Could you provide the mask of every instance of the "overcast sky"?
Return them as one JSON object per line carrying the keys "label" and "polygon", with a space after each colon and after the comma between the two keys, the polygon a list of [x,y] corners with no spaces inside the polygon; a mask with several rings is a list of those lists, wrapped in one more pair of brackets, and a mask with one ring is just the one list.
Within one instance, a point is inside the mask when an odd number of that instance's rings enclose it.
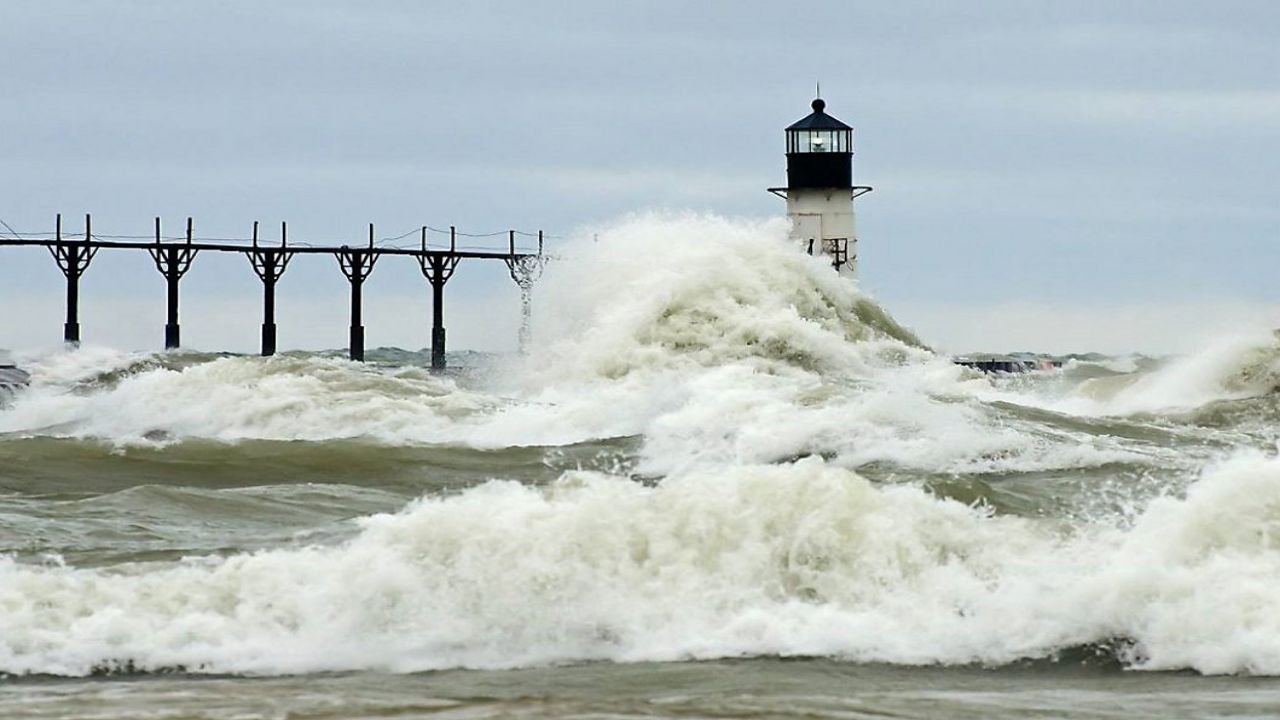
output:
{"label": "overcast sky", "polygon": [[[0,218],[20,231],[49,231],[59,211],[77,231],[87,211],[101,234],[146,234],[159,214],[170,232],[192,214],[200,236],[245,235],[254,220],[289,221],[291,238],[319,242],[358,242],[370,221],[386,237],[426,224],[482,232],[517,228],[561,235],[635,211],[661,207],[765,218],[785,210],[764,188],[786,182],[782,128],[806,114],[818,79],[830,113],[856,127],[856,179],[877,189],[859,202],[860,273],[865,287],[924,337],[948,349],[1187,350],[1201,337],[1240,324],[1280,320],[1280,2],[1210,2],[653,2],[231,2],[6,0],[0,7]],[[82,281],[85,340],[120,347],[155,347],[162,339],[164,282],[143,253],[101,253]],[[241,258],[201,256],[183,285],[184,341],[205,349],[253,350],[257,341],[260,285]],[[61,338],[62,279],[46,253],[0,250],[0,347],[52,346]],[[297,260],[279,288],[282,347],[342,347],[346,337],[346,285],[331,260]],[[518,297],[502,266],[471,264],[448,286],[451,348],[505,349],[513,346]],[[427,346],[428,289],[411,262],[386,262],[371,279],[366,296],[369,345]]]}

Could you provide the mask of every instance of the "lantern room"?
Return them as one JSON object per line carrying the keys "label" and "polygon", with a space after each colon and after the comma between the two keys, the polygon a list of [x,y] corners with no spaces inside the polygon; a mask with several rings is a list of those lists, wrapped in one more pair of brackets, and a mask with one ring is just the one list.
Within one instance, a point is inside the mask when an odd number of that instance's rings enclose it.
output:
{"label": "lantern room", "polygon": [[786,128],[788,188],[850,188],[852,184],[852,128],[839,120],[825,113],[825,102],[820,98],[814,100],[811,105],[813,113]]}

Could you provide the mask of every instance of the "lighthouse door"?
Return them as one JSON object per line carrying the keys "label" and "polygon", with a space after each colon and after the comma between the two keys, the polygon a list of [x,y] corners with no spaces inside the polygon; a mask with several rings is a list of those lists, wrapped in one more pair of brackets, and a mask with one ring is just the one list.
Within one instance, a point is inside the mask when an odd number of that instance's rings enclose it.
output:
{"label": "lighthouse door", "polygon": [[801,242],[802,246],[811,254],[822,250],[821,214],[800,213],[792,216],[793,222],[793,237]]}

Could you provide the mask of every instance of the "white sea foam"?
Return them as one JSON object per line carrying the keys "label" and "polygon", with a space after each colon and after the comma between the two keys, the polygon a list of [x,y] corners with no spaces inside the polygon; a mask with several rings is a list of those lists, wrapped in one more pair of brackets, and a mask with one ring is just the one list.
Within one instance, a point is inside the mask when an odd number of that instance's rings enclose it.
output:
{"label": "white sea foam", "polygon": [[1174,360],[1148,374],[1140,375],[1133,383],[1122,388],[1107,402],[1112,413],[1150,412],[1163,410],[1192,408],[1217,400],[1250,398],[1272,393],[1280,384],[1280,340],[1273,331],[1260,330],[1253,333],[1221,338],[1197,353]]}
{"label": "white sea foam", "polygon": [[1128,530],[1000,517],[905,486],[878,487],[818,460],[690,474],[649,488],[612,476],[573,472],[543,489],[496,481],[448,498],[425,498],[397,514],[367,518],[360,536],[339,547],[280,550],[161,566],[143,565],[106,570],[0,563],[0,671],[80,674],[113,664],[216,672],[282,673],[359,668],[405,671],[456,666],[500,667],[586,659],[661,660],[766,654],[821,655],[900,663],[1002,663],[1023,657],[1045,657],[1061,648],[1122,637],[1136,642],[1131,660],[1143,668],[1192,668],[1205,672],[1280,673],[1280,588],[1272,580],[1280,569],[1280,460],[1244,455],[1208,472],[1183,499],[1160,499]]}
{"label": "white sea foam", "polygon": [[[402,374],[396,378],[344,361],[315,358],[223,358],[179,368],[165,367],[158,359],[94,349],[57,354],[30,364],[35,382],[0,419],[0,431],[61,434],[136,442],[155,435],[233,440],[251,438],[316,440],[356,436],[401,438],[408,418],[438,426],[487,406],[492,400],[456,389],[453,384],[422,374]],[[105,373],[120,373],[118,381],[91,383]],[[165,358],[169,365],[181,357]]]}
{"label": "white sea foam", "polygon": [[1078,366],[1067,366],[1067,370],[1083,376],[1075,379],[1049,376],[978,391],[981,397],[1037,406],[1073,414],[1095,416],[1114,416],[1185,411],[1219,401],[1261,397],[1275,392],[1280,386],[1280,339],[1273,329],[1258,328],[1249,333],[1238,333],[1221,337],[1193,354],[1144,363],[1154,366],[1146,369],[1131,357],[1094,366],[1107,371],[1099,376],[1089,376]]}

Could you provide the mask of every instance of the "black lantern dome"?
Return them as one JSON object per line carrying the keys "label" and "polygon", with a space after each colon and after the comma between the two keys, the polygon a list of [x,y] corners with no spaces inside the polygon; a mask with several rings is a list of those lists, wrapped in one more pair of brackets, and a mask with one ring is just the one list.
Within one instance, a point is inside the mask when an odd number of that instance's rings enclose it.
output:
{"label": "black lantern dome", "polygon": [[810,104],[814,112],[786,128],[788,189],[815,188],[852,188],[852,127],[825,113],[825,103],[820,97]]}

